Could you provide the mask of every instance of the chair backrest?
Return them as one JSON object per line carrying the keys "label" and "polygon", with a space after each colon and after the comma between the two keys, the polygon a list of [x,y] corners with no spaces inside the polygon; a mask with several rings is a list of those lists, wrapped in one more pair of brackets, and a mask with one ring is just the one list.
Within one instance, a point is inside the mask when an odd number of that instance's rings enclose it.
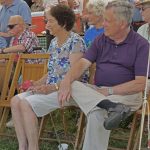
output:
{"label": "chair backrest", "polygon": [[[24,54],[20,56],[21,64],[21,70],[22,80],[23,82],[27,80],[36,80],[40,79],[43,75],[47,73],[47,63],[50,56],[50,54]],[[26,63],[26,59],[42,59],[42,62],[38,64],[36,63],[37,64],[32,64]]]}
{"label": "chair backrest", "polygon": [[[7,99],[2,99],[4,100],[0,102],[0,106],[3,107],[10,107],[10,100],[14,95],[15,91],[18,87],[18,80],[21,74],[23,78],[22,82],[23,81],[28,80],[37,80],[41,78],[45,73],[46,75],[47,67],[47,63],[50,56],[50,54],[20,54],[16,65],[15,72],[14,72],[12,81],[10,86],[9,91],[7,94]],[[42,60],[41,64],[28,64],[26,61],[26,59],[42,59]]]}
{"label": "chair backrest", "polygon": [[9,88],[10,81],[11,79],[11,75],[13,71],[14,68],[13,67],[15,55],[13,54],[0,54],[0,94],[1,92],[0,96],[0,100],[2,100],[6,98]]}

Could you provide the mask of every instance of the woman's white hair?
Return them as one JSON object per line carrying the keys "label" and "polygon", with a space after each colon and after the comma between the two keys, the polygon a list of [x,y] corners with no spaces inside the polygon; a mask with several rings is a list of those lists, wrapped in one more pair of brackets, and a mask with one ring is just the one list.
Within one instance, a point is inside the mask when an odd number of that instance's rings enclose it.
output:
{"label": "woman's white hair", "polygon": [[86,3],[86,7],[88,11],[92,9],[90,8],[92,8],[94,14],[98,16],[103,15],[105,8],[105,7],[107,4],[109,0],[89,0],[87,4]]}

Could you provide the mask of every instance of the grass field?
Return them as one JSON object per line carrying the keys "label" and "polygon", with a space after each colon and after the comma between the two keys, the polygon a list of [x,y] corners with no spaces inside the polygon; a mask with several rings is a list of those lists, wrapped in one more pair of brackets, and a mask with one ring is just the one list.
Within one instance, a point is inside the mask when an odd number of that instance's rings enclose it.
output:
{"label": "grass field", "polygon": [[[124,136],[127,140],[128,139],[129,131],[128,125],[131,119],[130,117],[126,122],[121,125],[122,127],[121,129],[113,130],[111,133],[112,136],[115,137],[115,141],[112,137],[111,139],[110,137],[109,146],[114,146],[120,148],[125,148],[127,144],[127,141],[123,141],[122,139]],[[68,142],[71,141],[73,141],[75,138],[77,127],[76,125],[78,121],[78,119],[80,112],[78,111],[66,110],[65,112],[65,116],[67,123],[67,128],[68,132],[67,136]],[[17,139],[14,137],[6,137],[0,136],[0,150],[18,150],[18,146]],[[56,111],[56,112],[52,114],[54,123],[55,123],[55,128],[57,131],[58,136],[59,134],[59,138],[63,138],[65,137],[64,132],[62,127],[63,127],[61,116],[61,115],[60,111]],[[45,140],[41,140],[39,146],[40,144],[40,150],[58,150],[58,144],[60,144],[56,141],[54,142]],[[49,120],[46,126],[46,132],[44,132],[43,137],[50,138],[56,137],[55,133],[53,129],[52,124]],[[146,139],[147,135],[145,131],[143,137],[142,146],[146,147],[147,140]],[[11,135],[15,135],[15,133],[14,128],[10,129],[6,129],[6,132],[10,134]],[[71,144],[67,143],[69,144],[69,150],[73,150],[73,144],[69,143]]]}

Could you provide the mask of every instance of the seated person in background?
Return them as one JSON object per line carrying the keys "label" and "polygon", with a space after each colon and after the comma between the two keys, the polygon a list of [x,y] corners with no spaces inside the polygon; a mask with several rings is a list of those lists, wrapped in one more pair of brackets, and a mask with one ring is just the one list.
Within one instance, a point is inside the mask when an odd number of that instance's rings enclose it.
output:
{"label": "seated person in background", "polygon": [[38,47],[39,45],[38,39],[36,35],[27,28],[25,23],[22,17],[23,16],[16,15],[15,16],[11,16],[8,23],[8,33],[9,33],[13,36],[10,42],[10,43],[9,47],[1,49],[0,50],[1,53],[39,53],[42,51],[34,51],[34,47]]}
{"label": "seated person in background", "polygon": [[89,1],[86,6],[87,11],[86,18],[87,16],[88,25],[91,25],[85,33],[84,36],[84,40],[87,46],[88,47],[89,47],[95,38],[96,37],[104,32],[103,23],[103,15],[106,3],[102,0],[89,0]]}
{"label": "seated person in background", "polygon": [[144,24],[144,22],[141,15],[140,10],[138,7],[135,6],[137,5],[139,0],[129,0],[129,2],[131,2],[134,6],[134,12],[132,20],[132,26],[135,32],[136,31],[137,31],[140,26]]}
{"label": "seated person in background", "polygon": [[33,12],[44,11],[43,0],[32,0],[33,4],[31,6],[31,12]]}
{"label": "seated person in background", "polygon": [[5,38],[7,42],[7,46],[9,46],[10,40],[12,35],[7,32],[8,31],[7,28],[8,23],[10,16],[18,15],[22,16],[27,26],[29,26],[31,23],[31,11],[27,4],[22,0],[1,0],[0,2],[2,5],[2,9],[0,11],[0,36],[4,37]]}
{"label": "seated person in background", "polygon": [[139,28],[137,32],[142,36],[149,41],[150,44],[150,1],[144,0],[140,1],[139,1],[138,5],[141,9],[141,13],[143,18],[146,23],[147,21],[147,23],[143,25]]}
{"label": "seated person in background", "polygon": [[[66,6],[62,5],[58,5],[53,7],[48,11],[46,11],[46,16],[47,22],[46,27],[55,38],[51,42],[49,47],[50,57],[48,64],[48,73],[40,80],[33,82],[33,86],[30,87],[27,92],[19,94],[12,98],[11,105],[12,115],[19,144],[19,150],[27,149],[30,150],[39,150],[38,141],[38,132],[37,117],[41,117],[58,108],[60,108],[57,98],[58,84],[64,77],[69,68],[77,62],[82,57],[84,52],[85,52],[86,48],[84,41],[79,35],[71,31],[75,21],[75,14],[71,9]],[[85,74],[82,79],[82,81],[87,81],[87,74]],[[51,105],[54,107],[51,110]]]}
{"label": "seated person in background", "polygon": [[[142,93],[145,87],[147,68],[148,57],[149,49],[149,44],[147,40],[146,40],[137,33],[130,29],[130,26],[132,22],[133,10],[133,5],[127,1],[123,0],[115,0],[107,3],[106,9],[104,13],[104,23],[103,23],[105,31],[104,34],[97,37],[83,57],[68,71],[64,78],[61,82],[59,86],[58,97],[59,103],[62,107],[70,104],[71,106],[72,99],[75,101],[85,114],[87,117],[87,123],[84,143],[83,146],[83,150],[107,150],[110,132],[109,130],[114,129],[118,127],[121,121],[131,114],[132,111],[135,111],[140,108],[143,100],[142,97]],[[92,63],[96,63],[95,85],[86,85],[80,82],[75,80],[79,78],[82,74]],[[49,99],[53,99],[53,102],[57,100],[54,96]],[[51,109],[53,110],[54,106],[51,105]]]}
{"label": "seated person in background", "polygon": [[[29,54],[34,53],[44,53],[44,51],[40,50],[34,50],[35,47],[36,49],[39,45],[39,42],[37,36],[32,32],[30,30],[26,25],[22,17],[23,16],[16,15],[15,16],[11,16],[8,23],[8,34],[9,32],[12,36],[9,47],[0,49],[0,53],[16,53],[16,56],[14,61],[17,62],[19,54],[20,53],[25,53]],[[41,59],[37,59],[35,60],[31,59],[27,59],[26,62],[31,63],[41,63],[42,61]],[[12,120],[11,120],[5,125],[8,127],[12,127],[13,125]],[[21,84],[21,77],[19,81]]]}

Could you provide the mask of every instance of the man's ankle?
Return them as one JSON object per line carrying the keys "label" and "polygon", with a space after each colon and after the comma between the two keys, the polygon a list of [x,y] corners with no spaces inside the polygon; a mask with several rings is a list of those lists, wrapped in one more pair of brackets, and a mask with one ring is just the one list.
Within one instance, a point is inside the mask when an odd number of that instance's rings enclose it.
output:
{"label": "man's ankle", "polygon": [[102,100],[99,104],[98,102],[97,106],[106,110],[110,109],[108,108],[113,108],[117,106],[118,103],[115,103],[109,100],[109,99],[106,99]]}

